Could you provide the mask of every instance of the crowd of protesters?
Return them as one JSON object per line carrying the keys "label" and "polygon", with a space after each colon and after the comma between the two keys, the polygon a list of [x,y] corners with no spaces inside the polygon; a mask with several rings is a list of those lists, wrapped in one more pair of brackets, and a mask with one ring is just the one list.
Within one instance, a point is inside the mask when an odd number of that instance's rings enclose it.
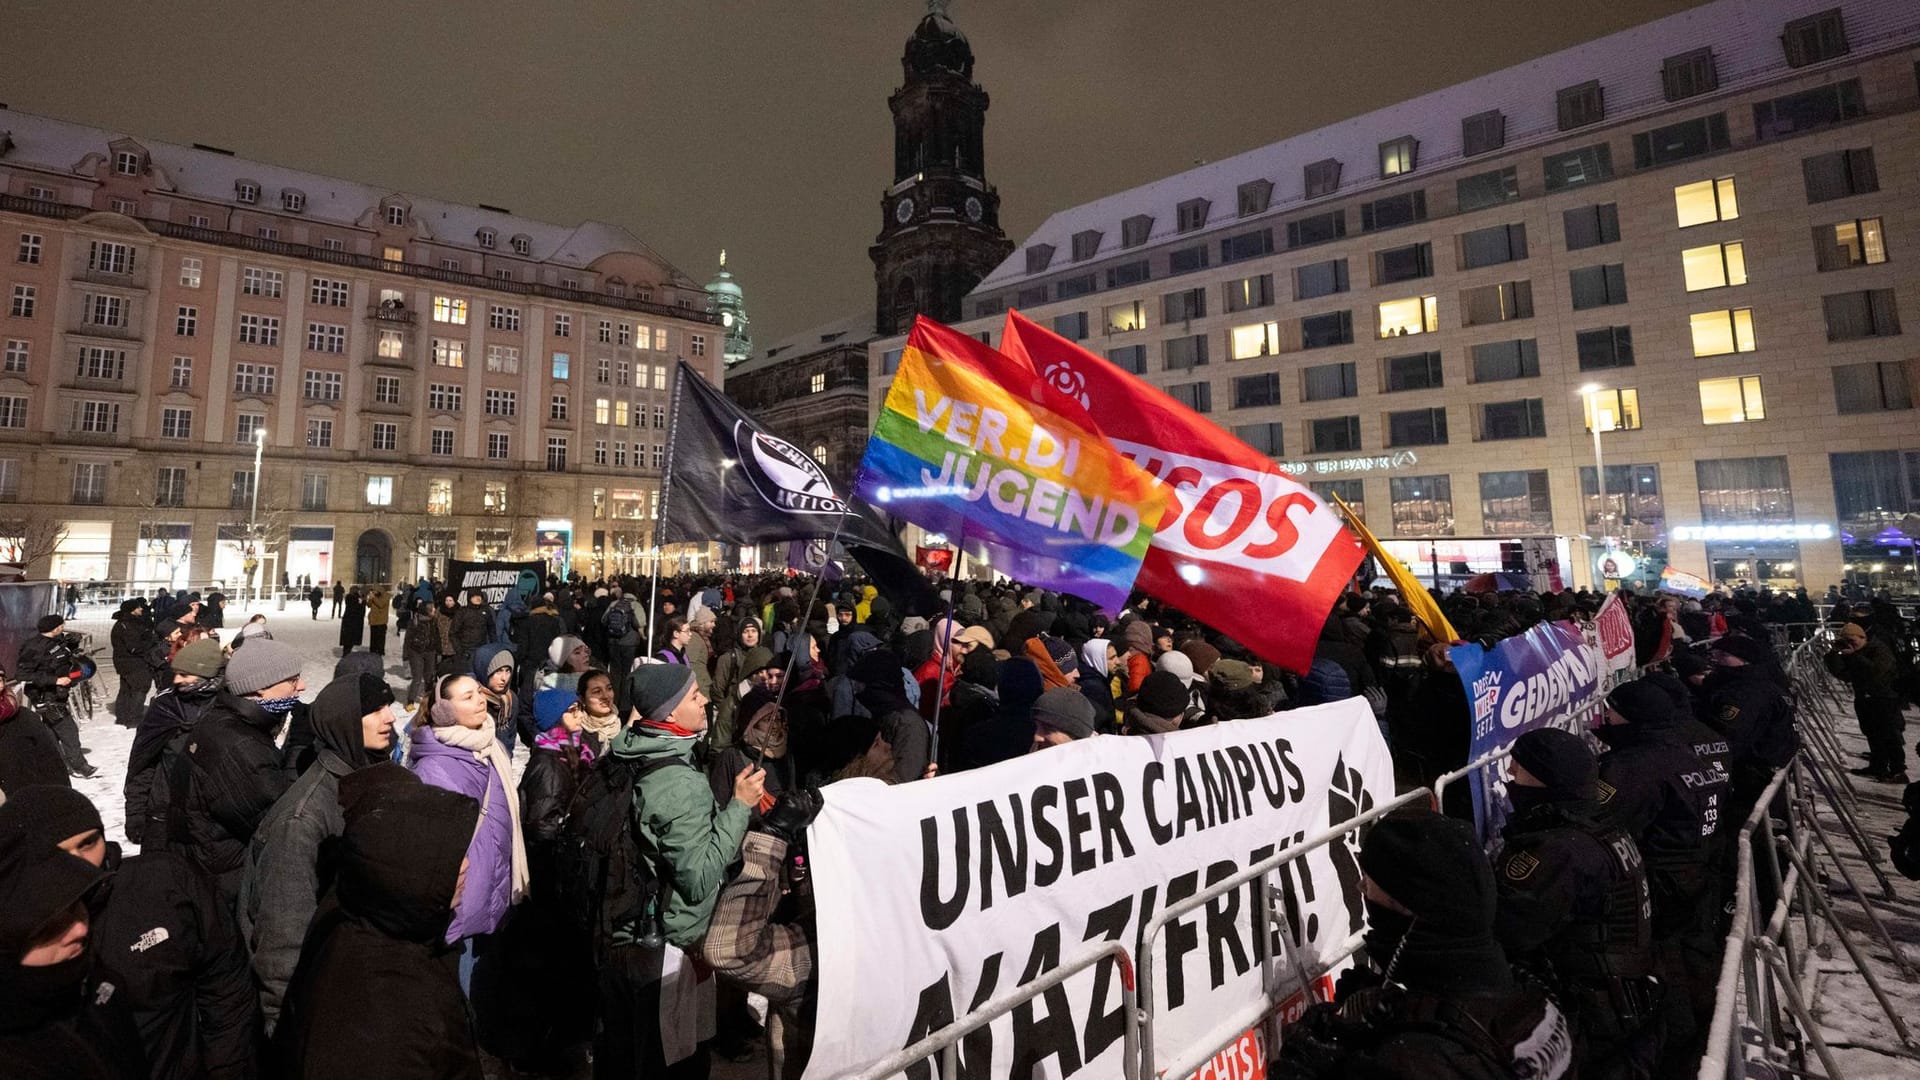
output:
{"label": "crowd of protesters", "polygon": [[[116,721],[137,729],[124,790],[126,833],[138,856],[106,841],[98,809],[66,784],[89,773],[67,721],[28,722],[0,702],[0,1076],[397,1077],[706,1076],[711,1054],[748,1057],[764,1040],[747,995],[763,997],[770,1075],[798,1076],[811,1046],[815,933],[803,845],[823,787],[852,777],[909,784],[1092,738],[1150,736],[1359,696],[1370,705],[1406,788],[1467,764],[1471,712],[1447,651],[1390,591],[1352,592],[1329,612],[1307,671],[1282,672],[1193,618],[1144,599],[1113,618],[1074,598],[1008,584],[959,584],[901,611],[874,588],[765,577],[558,583],[495,605],[424,582],[411,589],[336,590],[343,654],[334,679],[309,696],[299,655],[260,629],[220,643],[218,596],[161,611],[135,598],[115,615]],[[1612,691],[1594,741],[1561,731],[1532,732],[1515,745],[1505,841],[1490,861],[1464,805],[1385,819],[1363,842],[1368,962],[1290,1032],[1276,1070],[1282,1076],[1680,1076],[1700,1052],[1726,930],[1735,830],[1799,742],[1774,625],[1817,621],[1807,595],[1762,592],[1698,600],[1625,594],[1643,676]],[[1860,776],[1905,782],[1900,707],[1912,688],[1910,634],[1891,604],[1840,604],[1829,666],[1852,686],[1873,754]],[[1579,592],[1447,594],[1439,602],[1463,640],[1490,644],[1547,620],[1591,621],[1605,597]],[[715,1035],[663,1023],[677,954],[720,976]],[[409,684],[396,692],[358,638],[370,618],[381,653],[389,605],[398,615]],[[18,668],[37,711],[65,687],[30,640]]]}

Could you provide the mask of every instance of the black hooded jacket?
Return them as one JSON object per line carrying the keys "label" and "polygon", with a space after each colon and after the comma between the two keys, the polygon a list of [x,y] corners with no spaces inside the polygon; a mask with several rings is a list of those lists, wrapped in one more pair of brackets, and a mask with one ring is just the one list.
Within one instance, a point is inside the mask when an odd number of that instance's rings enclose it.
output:
{"label": "black hooded jacket", "polygon": [[68,773],[57,741],[45,723],[16,702],[12,716],[0,720],[0,793],[36,784],[70,786]]}
{"label": "black hooded jacket", "polygon": [[135,734],[123,790],[125,801],[125,827],[128,839],[137,844],[147,845],[146,833],[160,836],[166,828],[167,811],[171,802],[170,773],[162,772],[160,765],[175,737],[192,730],[209,710],[219,691],[219,682],[210,680],[188,687],[169,687],[153,699]]}
{"label": "black hooded jacket", "polygon": [[260,985],[260,1004],[270,1032],[278,1020],[282,999],[294,971],[310,922],[333,878],[332,848],[346,826],[339,802],[339,780],[354,771],[389,760],[386,752],[364,749],[358,675],[335,680],[322,690],[312,705],[316,755],[314,762],[274,805],[249,842],[248,865],[240,886],[238,913],[240,931],[252,955],[252,967]]}
{"label": "black hooded jacket", "polygon": [[1698,899],[1708,884],[1714,837],[1722,822],[1709,815],[1707,788],[1713,771],[1695,754],[1687,729],[1670,717],[1596,729],[1596,735],[1610,747],[1599,759],[1600,784],[1598,801],[1602,820],[1634,839],[1643,857],[1654,903],[1655,938],[1665,938],[1691,922]]}
{"label": "black hooded jacket", "polygon": [[191,859],[218,884],[223,899],[231,904],[237,895],[250,839],[288,785],[273,737],[283,717],[264,710],[256,701],[222,691],[189,733],[170,742],[158,768],[168,774],[167,804],[149,807],[165,814],[164,828],[149,828],[143,844],[176,851]]}
{"label": "black hooded jacket", "polygon": [[187,860],[164,851],[123,858],[117,844],[109,844],[104,868],[110,875],[88,901],[94,912],[91,937],[96,977],[119,985],[136,1022],[156,1080],[245,1080],[257,1075],[255,1032],[257,1005],[244,951],[227,907],[219,902],[212,884]]}
{"label": "black hooded jacket", "polygon": [[138,671],[150,668],[149,656],[158,640],[152,623],[143,609],[123,610],[116,613],[110,637],[112,661],[117,671]]}
{"label": "black hooded jacket", "polygon": [[274,1049],[288,1080],[482,1080],[478,1054],[458,976],[458,949],[443,942],[453,911],[459,869],[479,819],[480,805],[468,797],[427,785],[401,767],[390,763],[356,772],[340,782],[346,825],[340,841],[337,880],[305,943],[284,1003]]}

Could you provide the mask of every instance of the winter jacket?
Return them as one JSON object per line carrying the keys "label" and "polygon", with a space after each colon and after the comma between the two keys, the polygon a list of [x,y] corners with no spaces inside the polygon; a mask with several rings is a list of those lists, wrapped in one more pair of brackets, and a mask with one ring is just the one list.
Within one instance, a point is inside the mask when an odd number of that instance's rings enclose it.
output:
{"label": "winter jacket", "polygon": [[117,984],[138,1027],[155,1080],[245,1080],[257,1074],[255,1035],[257,1005],[246,957],[229,908],[218,901],[213,884],[185,859],[164,851],[123,858],[118,844],[107,844],[106,881],[90,898],[92,951],[98,977]]}
{"label": "winter jacket", "polygon": [[153,625],[142,616],[134,614],[117,614],[110,636],[113,663],[116,671],[123,673],[149,670],[149,655],[157,639]]}
{"label": "winter jacket", "polygon": [[71,652],[64,643],[40,634],[35,634],[23,640],[19,647],[14,677],[26,683],[29,700],[37,702],[64,698],[67,689],[57,686],[57,679],[72,675]]}
{"label": "winter jacket", "polygon": [[213,592],[208,595],[206,602],[202,604],[196,619],[198,625],[211,629],[224,629],[224,602],[226,598],[223,593]]}
{"label": "winter jacket", "polygon": [[410,623],[405,635],[402,652],[405,657],[438,657],[442,641],[442,635],[450,629],[450,621],[436,611],[429,614],[418,614]]}
{"label": "winter jacket", "polygon": [[[314,745],[314,733],[309,703],[301,702],[296,704],[288,716],[285,735],[281,750],[282,767],[289,784],[310,768],[315,756]],[[355,654],[350,654],[337,665],[334,677],[338,678],[342,673],[338,668]]]}
{"label": "winter jacket", "polygon": [[332,846],[344,829],[344,818],[338,802],[339,780],[355,770],[388,760],[384,752],[365,750],[356,678],[331,682],[312,703],[316,759],[275,804],[251,839],[237,907],[239,931],[251,955],[254,978],[258,979],[260,1007],[270,1034],[279,1017],[283,998],[298,961],[303,941],[321,900],[333,881]]}
{"label": "winter jacket", "polygon": [[164,828],[170,800],[171,780],[158,769],[170,743],[180,732],[192,729],[209,710],[218,694],[218,683],[210,681],[186,688],[168,687],[152,700],[136,732],[130,753],[123,791],[125,802],[125,829],[128,839],[137,844],[147,843],[143,836],[151,829],[157,837]]}
{"label": "winter jacket", "polygon": [[16,703],[13,716],[0,721],[0,794],[32,784],[70,786],[70,780],[60,748],[48,726],[20,703]]}
{"label": "winter jacket", "polygon": [[[158,790],[149,805],[150,816],[157,810],[164,820],[150,823],[143,845],[184,855],[217,882],[223,900],[231,905],[237,896],[251,837],[289,784],[272,737],[282,718],[261,708],[257,702],[222,691],[194,727],[172,738],[157,768],[166,774],[166,804],[158,804]],[[184,791],[175,786],[184,780]]]}
{"label": "winter jacket", "polygon": [[410,732],[409,767],[427,784],[470,797],[483,807],[480,828],[472,834],[468,852],[470,862],[466,884],[447,935],[450,942],[495,931],[504,920],[512,901],[512,814],[506,800],[516,797],[482,755],[440,742],[429,723],[417,723]]}
{"label": "winter jacket", "polygon": [[896,765],[895,782],[904,783],[919,779],[924,774],[931,755],[931,729],[929,723],[907,699],[901,684],[882,686],[868,686],[859,692],[858,698],[872,716],[878,719],[882,733],[893,750]]}
{"label": "winter jacket", "polygon": [[697,630],[690,634],[684,653],[686,663],[693,668],[697,687],[711,699],[713,695],[713,682],[711,670],[712,655],[710,641]]}
{"label": "winter jacket", "polygon": [[377,589],[370,594],[367,600],[365,617],[368,624],[373,627],[385,628],[390,624],[392,598],[390,594],[383,589]]}
{"label": "winter jacket", "polygon": [[10,1080],[149,1080],[144,1049],[133,1016],[116,983],[89,976],[91,946],[87,953],[69,962],[72,982],[49,986],[12,979],[0,980],[0,1076]]}
{"label": "winter jacket", "polygon": [[[480,1080],[483,1076],[458,972],[459,950],[445,943],[456,878],[479,814],[473,801],[373,769],[348,777],[342,787],[349,823],[340,840],[336,884],[303,945],[275,1035],[275,1055],[285,1080]],[[346,793],[364,785],[383,789],[366,795]],[[360,810],[358,799],[372,800],[373,809]]]}
{"label": "winter jacket", "polygon": [[[530,744],[530,753],[519,784],[522,828],[531,864],[537,849],[545,854],[561,836],[567,822],[571,803],[584,769],[575,752]],[[538,869],[530,871],[538,886]]]}
{"label": "winter jacket", "polygon": [[611,747],[613,756],[640,762],[674,757],[687,767],[663,767],[648,774],[635,786],[633,827],[636,842],[652,859],[663,886],[662,924],[668,942],[689,949],[702,939],[732,863],[738,859],[749,820],[748,808],[733,798],[717,804],[704,776],[692,763],[695,739],[668,735],[637,724],[622,730]]}
{"label": "winter jacket", "polygon": [[1897,688],[1898,666],[1894,653],[1885,642],[1870,639],[1858,649],[1850,653],[1830,652],[1824,657],[1825,666],[1835,676],[1852,685],[1855,701],[1899,701],[1899,692]]}
{"label": "winter jacket", "polygon": [[1695,924],[1701,896],[1708,887],[1714,837],[1722,822],[1707,816],[1707,786],[1712,771],[1695,753],[1685,731],[1676,723],[1638,723],[1597,728],[1595,733],[1610,748],[1599,757],[1599,819],[1634,839],[1642,854],[1653,899],[1656,939],[1667,939]]}
{"label": "winter jacket", "polygon": [[477,606],[470,603],[457,609],[451,617],[451,639],[456,653],[469,656],[480,646],[491,640],[493,624],[491,615],[484,605]]}
{"label": "winter jacket", "polygon": [[343,649],[361,645],[364,637],[366,614],[366,605],[357,593],[348,593],[342,612],[338,643]]}
{"label": "winter jacket", "polygon": [[[1707,702],[1705,723],[1726,736],[1731,752],[1736,811],[1751,806],[1770,779],[1773,771],[1787,764],[1800,747],[1794,720],[1792,698],[1759,666],[1717,668],[1703,683],[1702,690]],[[1745,819],[1743,813],[1733,824]]]}
{"label": "winter jacket", "polygon": [[530,686],[532,675],[547,658],[549,647],[564,631],[559,617],[551,604],[544,601],[518,623],[514,645],[519,664],[518,671],[529,677],[522,679],[522,686]]}
{"label": "winter jacket", "polygon": [[[504,694],[496,695],[490,690],[486,690],[489,714],[493,721],[496,735],[505,744],[510,733],[516,734],[521,741],[530,746],[537,731],[534,725],[530,696],[521,690],[517,681],[509,683],[509,688]],[[512,647],[505,643],[494,642],[483,645],[474,654],[470,674],[486,688],[488,665],[502,652],[512,653]]]}

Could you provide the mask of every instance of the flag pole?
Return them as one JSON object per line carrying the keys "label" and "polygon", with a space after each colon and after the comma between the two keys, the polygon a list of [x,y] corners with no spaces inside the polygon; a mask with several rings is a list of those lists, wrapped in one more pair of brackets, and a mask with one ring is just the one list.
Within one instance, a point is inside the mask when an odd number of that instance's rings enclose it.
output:
{"label": "flag pole", "polygon": [[654,640],[658,590],[664,556],[664,534],[669,521],[670,502],[675,454],[675,445],[686,365],[683,359],[676,364],[671,391],[665,457],[658,510],[659,524],[656,529],[647,624],[643,636],[651,657],[651,645]]}
{"label": "flag pole", "polygon": [[930,737],[932,749],[931,754],[932,760],[939,763],[941,754],[940,731],[941,712],[946,694],[946,666],[953,646],[954,608],[953,593],[957,591],[960,573],[964,565],[965,553],[963,528],[961,541],[955,544],[956,556],[950,579],[945,617],[948,628],[948,640],[942,654],[941,666],[936,676],[935,685],[936,701],[931,723]]}
{"label": "flag pole", "polygon": [[[844,524],[853,509],[849,502],[837,519],[834,530],[826,546],[825,561],[816,573],[806,602],[802,609],[798,628],[799,634],[808,635],[807,626],[813,605],[816,601],[827,566],[831,565],[833,548],[840,538]],[[797,657],[794,640],[791,634],[788,640],[789,657],[775,705],[783,705],[785,694],[792,677]]]}

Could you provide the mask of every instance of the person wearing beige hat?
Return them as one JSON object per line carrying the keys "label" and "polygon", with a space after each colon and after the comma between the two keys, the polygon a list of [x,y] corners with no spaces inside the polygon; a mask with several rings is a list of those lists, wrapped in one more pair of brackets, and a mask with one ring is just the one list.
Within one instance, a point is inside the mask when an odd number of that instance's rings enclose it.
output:
{"label": "person wearing beige hat", "polygon": [[1851,772],[1874,781],[1905,785],[1908,781],[1903,738],[1905,724],[1897,682],[1898,664],[1892,651],[1884,642],[1870,640],[1864,626],[1848,622],[1837,631],[1833,648],[1823,659],[1830,672],[1853,686],[1855,714],[1869,747],[1868,764]]}

